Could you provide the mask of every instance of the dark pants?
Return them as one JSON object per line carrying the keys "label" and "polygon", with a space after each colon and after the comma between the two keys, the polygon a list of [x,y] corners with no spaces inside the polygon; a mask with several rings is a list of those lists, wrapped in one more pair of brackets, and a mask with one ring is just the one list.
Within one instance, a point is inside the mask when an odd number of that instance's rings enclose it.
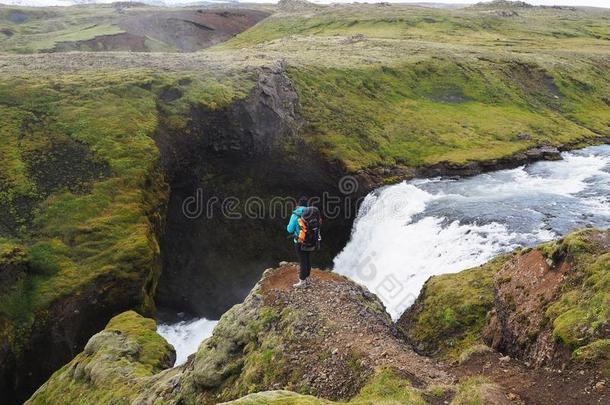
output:
{"label": "dark pants", "polygon": [[304,280],[308,278],[310,274],[311,269],[310,260],[310,251],[305,251],[301,250],[301,246],[298,242],[296,245],[295,243],[295,248],[298,258],[299,258],[300,268],[299,276],[300,280]]}

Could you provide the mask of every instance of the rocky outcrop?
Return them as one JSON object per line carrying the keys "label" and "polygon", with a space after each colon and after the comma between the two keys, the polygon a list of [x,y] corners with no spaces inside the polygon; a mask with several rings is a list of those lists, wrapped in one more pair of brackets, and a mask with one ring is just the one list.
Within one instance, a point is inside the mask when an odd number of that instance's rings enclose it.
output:
{"label": "rocky outcrop", "polygon": [[[82,353],[58,372],[34,394],[29,403],[55,403],[72,398],[84,399],[91,403],[122,401],[129,403],[215,403],[235,399],[254,392],[284,389],[293,393],[278,391],[260,396],[306,398],[303,394],[334,400],[355,398],[352,401],[395,398],[401,403],[420,403],[428,395],[426,388],[435,385],[450,385],[454,379],[434,362],[415,354],[397,335],[395,327],[378,298],[357,284],[339,275],[318,270],[313,271],[311,286],[304,290],[292,289],[297,271],[294,264],[288,264],[268,270],[243,303],[235,306],[222,317],[211,338],[203,342],[196,353],[182,366],[167,370],[174,354],[154,331],[153,322],[130,312],[115,317],[103,331],[92,338]],[[239,403],[247,403],[253,398],[246,398]],[[337,308],[341,308],[341,316],[337,317]]]}
{"label": "rocky outcrop", "polygon": [[[356,395],[376,370],[389,368],[409,377],[414,386],[423,387],[433,383],[451,383],[451,377],[429,361],[417,355],[400,341],[392,322],[378,298],[350,280],[332,273],[314,270],[311,287],[305,291],[291,288],[296,279],[297,270],[295,264],[289,264],[267,272],[243,303],[234,307],[222,317],[212,337],[203,343],[192,360],[192,371],[184,381],[188,385],[179,396],[189,400],[188,392],[207,391],[207,394],[197,394],[198,401],[212,394],[214,401],[232,399],[253,392],[281,388],[302,393],[311,393],[327,399],[345,399]],[[341,308],[341,318],[336,317],[336,308]]]}
{"label": "rocky outcrop", "polygon": [[175,360],[175,351],[163,338],[156,333],[155,321],[142,317],[131,310],[112,318],[104,330],[96,334],[89,340],[83,351],[70,362],[55,373],[48,382],[42,385],[26,403],[31,404],[87,403],[127,403],[134,399],[139,391],[145,389],[148,378],[162,370],[171,367]]}
{"label": "rocky outcrop", "polygon": [[564,348],[556,343],[552,336],[552,331],[545,313],[546,306],[556,298],[570,270],[571,265],[563,260],[553,268],[552,259],[548,262],[539,250],[531,250],[508,263],[494,276],[494,304],[493,315],[483,334],[485,341],[493,348],[505,353],[529,360],[535,365],[547,364],[554,359],[566,356]]}
{"label": "rocky outcrop", "polygon": [[285,66],[279,62],[276,66],[263,70],[256,85],[247,98],[235,102],[223,109],[217,110],[205,109],[193,107],[189,131],[205,136],[200,147],[212,153],[227,156],[237,155],[243,159],[259,159],[271,156],[282,151],[283,146],[296,136],[300,128],[304,123],[301,117],[296,112],[298,100],[298,96],[291,82],[284,72]]}

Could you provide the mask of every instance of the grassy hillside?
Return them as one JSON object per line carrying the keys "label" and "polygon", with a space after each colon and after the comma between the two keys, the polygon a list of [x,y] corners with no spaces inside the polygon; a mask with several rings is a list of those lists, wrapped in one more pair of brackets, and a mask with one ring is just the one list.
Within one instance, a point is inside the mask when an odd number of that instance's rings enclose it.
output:
{"label": "grassy hillside", "polygon": [[83,8],[78,7],[70,8],[14,8],[3,5],[0,9],[0,48],[4,51],[13,51],[23,53],[52,49],[57,42],[64,41],[74,41],[91,39],[98,35],[110,35],[124,32],[121,28],[111,22],[114,9],[109,7]]}
{"label": "grassy hillside", "polygon": [[313,143],[330,158],[342,160],[352,170],[378,165],[405,164],[411,166],[447,161],[454,162],[497,158],[541,144],[560,144],[608,135],[609,116],[610,24],[610,12],[606,10],[579,10],[481,6],[459,10],[441,10],[402,6],[361,5],[333,7],[305,14],[276,14],[219,47],[228,50],[255,49],[259,52],[283,52],[294,65],[290,73],[300,91],[303,114],[309,122],[308,132]]}
{"label": "grassy hillside", "polygon": [[398,41],[412,40],[431,43],[487,47],[498,50],[512,50],[534,49],[594,51],[599,45],[607,49],[610,32],[607,23],[610,13],[609,9],[528,8],[491,3],[460,9],[438,9],[404,5],[367,4],[321,7],[306,12],[278,13],[227,44],[233,47],[247,47],[293,36],[338,36],[361,35],[371,38]]}
{"label": "grassy hillside", "polygon": [[[60,299],[77,299],[86,295],[91,286],[98,286],[98,292],[107,302],[97,302],[100,312],[114,300],[123,301],[145,313],[150,313],[154,307],[152,300],[160,270],[158,236],[161,231],[169,192],[159,161],[159,152],[152,137],[162,116],[169,125],[180,127],[185,124],[191,104],[220,107],[245,94],[252,85],[247,75],[227,76],[222,79],[203,73],[161,75],[148,72],[130,72],[96,75],[66,75],[49,80],[36,78],[0,81],[0,269],[3,283],[0,289],[0,334],[15,355],[19,356],[35,324],[48,321],[49,309]],[[167,104],[160,97],[170,88],[180,90],[182,97]],[[100,280],[110,280],[110,291],[106,284],[100,285]]]}

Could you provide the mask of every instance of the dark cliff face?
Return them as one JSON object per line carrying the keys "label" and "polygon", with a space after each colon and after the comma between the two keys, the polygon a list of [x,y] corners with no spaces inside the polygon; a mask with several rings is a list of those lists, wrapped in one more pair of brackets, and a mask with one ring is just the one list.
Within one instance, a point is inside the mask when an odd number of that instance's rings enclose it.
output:
{"label": "dark cliff face", "polygon": [[[279,64],[274,68],[262,70],[257,84],[248,97],[217,111],[194,107],[187,132],[177,134],[162,128],[156,139],[164,157],[172,191],[168,211],[166,232],[162,241],[163,271],[156,298],[158,305],[209,317],[216,318],[233,305],[241,301],[259,278],[263,269],[294,256],[292,242],[287,238],[285,227],[293,206],[291,200],[303,195],[320,198],[324,194],[345,198],[337,186],[343,172],[339,166],[325,160],[309,148],[300,131],[304,123],[298,114],[298,96]],[[328,265],[347,240],[356,208],[350,207],[348,212],[343,208],[323,225],[323,250],[315,254],[314,263],[323,266]]]}

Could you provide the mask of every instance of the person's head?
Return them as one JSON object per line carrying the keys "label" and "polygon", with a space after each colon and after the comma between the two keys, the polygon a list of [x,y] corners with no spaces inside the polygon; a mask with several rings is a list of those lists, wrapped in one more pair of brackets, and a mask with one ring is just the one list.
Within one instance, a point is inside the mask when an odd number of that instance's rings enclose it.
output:
{"label": "person's head", "polygon": [[296,205],[306,207],[309,205],[308,202],[308,198],[305,196],[301,196],[298,200],[298,204]]}

